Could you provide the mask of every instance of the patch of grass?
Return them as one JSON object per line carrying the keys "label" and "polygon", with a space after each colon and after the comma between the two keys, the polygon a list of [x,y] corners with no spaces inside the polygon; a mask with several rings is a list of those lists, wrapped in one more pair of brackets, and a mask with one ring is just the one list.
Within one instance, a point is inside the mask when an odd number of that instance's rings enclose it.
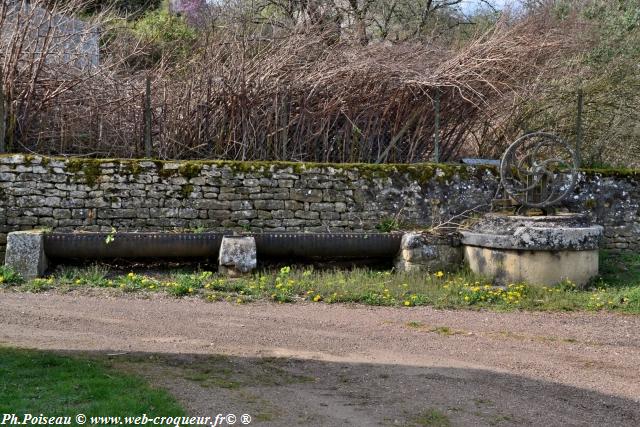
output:
{"label": "patch of grass", "polygon": [[107,368],[101,362],[80,357],[69,357],[46,352],[0,347],[0,377],[2,381],[0,388],[0,413],[18,413],[45,414],[49,416],[59,416],[80,413],[90,416],[124,416],[145,414],[159,416],[175,416],[184,415],[184,411],[172,396],[166,392],[149,386],[139,378],[121,373]]}
{"label": "patch of grass", "polygon": [[18,285],[23,283],[23,279],[19,274],[9,267],[4,265],[0,265],[0,286],[11,286]]}
{"label": "patch of grass", "polygon": [[[163,291],[175,296],[199,296],[209,301],[224,300],[241,304],[260,299],[268,299],[280,303],[303,301],[314,303],[359,303],[368,305],[413,307],[426,305],[441,308],[489,309],[498,311],[521,310],[549,311],[602,310],[640,314],[640,256],[604,254],[603,258],[602,277],[586,288],[580,289],[567,280],[554,286],[535,286],[516,283],[505,286],[495,286],[488,280],[464,270],[453,273],[436,272],[431,274],[420,272],[395,273],[391,271],[377,271],[365,269],[341,270],[315,270],[311,268],[293,268],[286,266],[277,270],[263,271],[251,276],[233,279],[210,272],[173,273],[152,277],[131,273],[114,277],[105,267],[93,266],[86,269],[66,268],[54,273],[52,281],[24,286],[24,290],[37,291],[37,287],[92,286],[118,287],[125,291]],[[622,279],[614,274],[614,269],[623,264],[627,272]],[[421,328],[419,322],[409,322],[406,327]],[[445,330],[432,332],[444,334]]]}
{"label": "patch of grass", "polygon": [[420,328],[424,327],[424,324],[422,322],[416,321],[411,321],[406,323],[406,326],[410,328],[420,329]]}
{"label": "patch of grass", "polygon": [[461,332],[457,331],[456,331],[446,326],[438,326],[440,327],[435,327],[431,329],[430,328],[430,332],[436,333],[440,335],[447,336],[455,335]]}
{"label": "patch of grass", "polygon": [[387,218],[382,220],[379,224],[377,224],[375,228],[380,231],[383,232],[391,232],[395,230],[398,230],[400,225],[399,224],[397,220],[393,218]]}
{"label": "patch of grass", "polygon": [[447,427],[452,425],[450,420],[447,415],[436,409],[429,409],[421,414],[413,420],[414,425],[423,426],[428,426]]}
{"label": "patch of grass", "polygon": [[96,264],[94,264],[84,268],[74,267],[63,267],[54,272],[51,278],[53,278],[56,283],[71,285],[79,285],[101,287],[108,286],[107,279],[110,270],[107,266]]}
{"label": "patch of grass", "polygon": [[44,278],[38,278],[33,280],[22,285],[21,289],[27,292],[36,293],[42,292],[53,288],[53,278],[46,279]]}
{"label": "patch of grass", "polygon": [[601,277],[599,282],[612,286],[624,287],[633,286],[640,286],[640,253],[635,252],[614,254],[607,251],[601,251],[600,256],[600,273]]}

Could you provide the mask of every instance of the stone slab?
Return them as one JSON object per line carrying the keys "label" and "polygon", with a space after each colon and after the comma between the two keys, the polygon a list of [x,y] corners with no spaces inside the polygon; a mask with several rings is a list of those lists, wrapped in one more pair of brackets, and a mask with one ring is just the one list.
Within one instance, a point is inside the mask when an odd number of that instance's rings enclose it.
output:
{"label": "stone slab", "polygon": [[45,272],[48,266],[48,262],[44,250],[44,232],[39,230],[31,230],[27,231],[22,231],[12,232],[8,234],[5,258],[5,265],[11,268],[21,275],[26,280],[30,280],[34,278],[41,277]]}
{"label": "stone slab", "polygon": [[226,274],[232,277],[236,277],[251,273],[257,266],[257,251],[254,237],[246,236],[223,236],[219,254],[219,272]]}
{"label": "stone slab", "polygon": [[430,272],[455,270],[459,267],[462,261],[462,252],[460,247],[452,236],[445,237],[433,235],[426,233],[411,232],[403,235],[399,251],[395,258],[394,265],[397,271],[421,271]]}

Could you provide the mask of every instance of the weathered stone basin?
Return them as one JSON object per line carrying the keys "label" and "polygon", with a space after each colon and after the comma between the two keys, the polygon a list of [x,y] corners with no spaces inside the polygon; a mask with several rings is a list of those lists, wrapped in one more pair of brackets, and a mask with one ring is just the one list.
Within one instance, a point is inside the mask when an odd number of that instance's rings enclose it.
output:
{"label": "weathered stone basin", "polygon": [[525,282],[535,285],[553,285],[566,279],[582,287],[598,274],[599,262],[598,250],[603,231],[601,226],[591,224],[586,216],[578,214],[569,214],[535,217],[488,214],[468,230],[461,232],[465,260],[473,272],[493,278],[496,283],[502,284]]}

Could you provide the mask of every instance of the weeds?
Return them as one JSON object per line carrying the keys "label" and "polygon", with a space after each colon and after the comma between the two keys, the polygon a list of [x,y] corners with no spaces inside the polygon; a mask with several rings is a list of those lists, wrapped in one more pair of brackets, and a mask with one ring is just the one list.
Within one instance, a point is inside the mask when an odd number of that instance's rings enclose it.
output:
{"label": "weeds", "polygon": [[[640,313],[640,279],[627,276],[627,284],[621,283],[606,265],[602,268],[605,273],[592,287],[580,289],[571,281],[564,281],[554,286],[536,286],[520,283],[498,286],[483,278],[464,270],[454,273],[437,272],[430,274],[418,272],[399,273],[356,269],[350,271],[299,269],[286,266],[274,271],[263,271],[252,276],[232,279],[207,271],[173,273],[153,277],[132,273],[114,275],[107,267],[94,265],[84,269],[74,268],[61,269],[48,279],[37,279],[26,283],[19,288],[25,291],[38,292],[52,288],[107,287],[116,288],[126,292],[164,292],[176,297],[197,296],[209,301],[224,300],[241,304],[260,299],[268,299],[278,303],[305,302],[312,303],[358,303],[370,305],[411,307],[428,305],[438,308],[466,308],[470,309],[563,311],[582,310],[599,311],[603,310]],[[17,284],[18,277],[4,266],[0,273],[5,283]],[[640,263],[640,257],[626,258],[631,271]],[[418,328],[419,322],[410,323],[406,326]],[[618,259],[604,257],[609,263]]]}
{"label": "weeds", "polygon": [[21,276],[11,268],[7,266],[0,265],[0,286],[10,286],[17,285],[23,282],[23,280]]}

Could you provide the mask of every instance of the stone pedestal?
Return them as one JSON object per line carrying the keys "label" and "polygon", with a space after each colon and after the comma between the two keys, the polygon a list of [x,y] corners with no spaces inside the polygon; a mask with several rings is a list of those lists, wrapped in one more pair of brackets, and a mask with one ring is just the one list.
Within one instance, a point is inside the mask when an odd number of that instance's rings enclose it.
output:
{"label": "stone pedestal", "polygon": [[575,214],[533,217],[488,214],[468,231],[461,231],[465,259],[472,271],[490,277],[498,284],[525,282],[534,285],[552,285],[568,279],[579,286],[584,286],[598,274],[599,263],[598,248],[603,232],[602,226],[590,224],[586,216]]}
{"label": "stone pedestal", "polygon": [[234,277],[238,277],[252,272],[257,267],[257,255],[255,239],[253,237],[231,236],[225,236],[222,240],[219,255],[219,272]]}
{"label": "stone pedestal", "polygon": [[404,234],[402,238],[400,250],[395,259],[394,263],[396,270],[400,272],[419,271],[433,272],[440,271],[449,271],[457,269],[460,265],[462,261],[462,253],[459,241],[451,236],[438,236],[433,234],[412,232]]}
{"label": "stone pedestal", "polygon": [[44,250],[44,232],[39,230],[32,230],[28,231],[10,232],[7,237],[7,243],[5,259],[5,265],[11,268],[22,276],[25,280],[29,280],[43,276],[48,266],[47,259]]}

